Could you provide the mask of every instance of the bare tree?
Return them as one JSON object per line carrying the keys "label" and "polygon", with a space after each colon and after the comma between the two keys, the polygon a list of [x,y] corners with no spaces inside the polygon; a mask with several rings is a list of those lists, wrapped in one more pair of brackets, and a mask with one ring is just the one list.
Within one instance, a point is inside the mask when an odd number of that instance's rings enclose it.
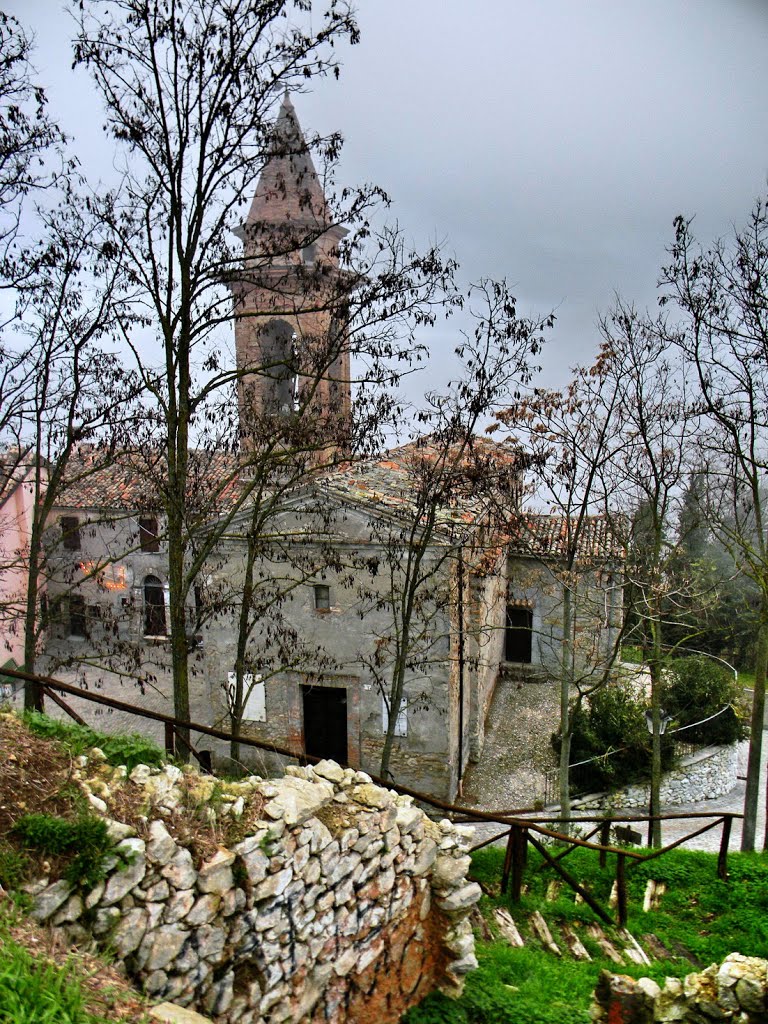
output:
{"label": "bare tree", "polygon": [[[14,606],[23,606],[24,667],[34,673],[40,639],[47,622],[41,606],[48,578],[56,571],[55,547],[72,539],[61,537],[58,525],[52,530],[52,513],[68,486],[109,466],[126,421],[135,385],[107,345],[114,330],[118,311],[114,303],[115,272],[102,255],[100,226],[67,189],[60,206],[51,213],[40,212],[40,224],[46,235],[38,245],[27,249],[19,262],[25,265],[23,285],[17,286],[17,309],[12,323],[16,343],[13,373],[9,375],[21,396],[12,421],[5,424],[6,435],[15,441],[7,453],[28,472],[29,487],[33,488],[28,536],[22,549],[9,553],[13,561],[2,569],[19,568],[24,587]],[[30,683],[25,690],[26,707],[43,707],[38,684]],[[70,572],[68,584],[79,582],[82,574]],[[89,459],[78,458],[84,444],[89,448]]]}
{"label": "bare tree", "polygon": [[[612,426],[621,443],[620,456],[607,477],[614,505],[621,515],[613,520],[613,532],[622,539],[627,553],[627,616],[632,618],[649,668],[652,739],[650,812],[653,817],[660,813],[662,711],[660,701],[665,663],[672,652],[665,640],[665,628],[676,621],[676,609],[699,598],[674,570],[680,555],[680,539],[675,526],[681,514],[685,483],[697,457],[697,425],[690,408],[686,386],[686,368],[678,353],[666,346],[664,324],[655,324],[619,300],[600,326],[611,369],[611,389],[617,398]],[[650,833],[652,845],[661,846],[661,821],[653,821]]]}
{"label": "bare tree", "polygon": [[696,242],[690,222],[679,216],[675,222],[675,240],[669,251],[670,261],[662,272],[663,299],[679,317],[668,329],[669,341],[677,346],[691,365],[697,383],[697,409],[707,427],[702,430],[702,442],[721,513],[711,523],[735,557],[739,568],[755,583],[760,595],[754,694],[741,849],[754,850],[762,745],[766,672],[768,668],[768,558],[763,483],[768,463],[767,430],[768,350],[768,199],[756,201],[746,227],[705,250]]}
{"label": "bare tree", "polygon": [[[383,613],[385,623],[376,639],[374,653],[366,662],[381,692],[387,713],[380,767],[383,778],[391,774],[391,758],[409,676],[427,673],[430,664],[447,639],[438,613],[448,597],[457,610],[452,624],[451,657],[458,666],[470,668],[466,636],[470,615],[457,595],[467,593],[470,571],[494,548],[498,555],[501,531],[519,501],[520,456],[501,445],[482,443],[476,436],[477,428],[528,385],[535,371],[532,360],[540,350],[545,329],[551,326],[552,318],[521,318],[505,282],[484,281],[469,290],[468,306],[475,319],[475,327],[455,349],[463,371],[444,394],[431,393],[415,418],[426,434],[390,457],[402,467],[402,501],[392,517],[381,521],[374,530],[378,552],[375,580],[359,586],[360,602]],[[458,779],[464,767],[461,763],[456,766]]]}
{"label": "bare tree", "polygon": [[[223,329],[244,311],[233,306],[226,280],[258,275],[278,254],[297,250],[297,238],[274,240],[257,265],[244,267],[231,239],[244,201],[253,195],[262,167],[280,141],[274,131],[274,104],[285,89],[301,87],[309,78],[338,71],[332,43],[347,38],[356,42],[357,28],[348,4],[335,0],[311,31],[302,5],[261,0],[202,0],[184,5],[153,0],[119,0],[106,6],[92,0],[80,6],[76,61],[87,66],[106,106],[109,133],[126,156],[121,193],[103,205],[103,216],[120,242],[124,279],[136,297],[132,310],[143,318],[161,358],[156,366],[145,355],[140,337],[126,329],[126,339],[153,405],[144,448],[159,453],[153,483],[166,518],[170,592],[170,639],[176,715],[189,719],[189,653],[188,604],[201,568],[221,533],[199,529],[224,510],[223,493],[230,492],[240,469],[234,458],[228,471],[208,474],[206,490],[193,492],[196,472],[205,477],[205,459],[196,469],[192,449],[234,447],[231,425],[221,420],[231,388],[242,372],[222,359]],[[304,244],[332,226],[327,223],[305,232]],[[332,138],[314,146],[333,152],[339,140]],[[237,502],[228,505],[220,527],[234,514]],[[240,501],[249,492],[247,485],[238,491]]]}
{"label": "bare tree", "polygon": [[[533,486],[537,499],[546,505],[549,515],[556,518],[557,553],[546,560],[547,569],[560,592],[560,718],[559,797],[563,828],[567,829],[570,816],[570,765],[573,712],[572,701],[580,702],[607,678],[619,650],[621,631],[616,628],[614,611],[605,616],[594,605],[592,575],[605,576],[598,592],[602,603],[606,586],[614,608],[620,607],[622,581],[615,568],[621,563],[620,542],[611,529],[608,481],[612,467],[623,457],[625,440],[617,430],[615,420],[619,399],[610,350],[606,345],[591,368],[575,367],[570,384],[561,391],[539,389],[502,412],[498,419],[510,430],[513,440],[527,451],[534,467]],[[524,515],[517,520],[518,543],[539,550],[540,515]],[[604,622],[604,628],[580,630],[578,646],[576,624],[581,621]]]}

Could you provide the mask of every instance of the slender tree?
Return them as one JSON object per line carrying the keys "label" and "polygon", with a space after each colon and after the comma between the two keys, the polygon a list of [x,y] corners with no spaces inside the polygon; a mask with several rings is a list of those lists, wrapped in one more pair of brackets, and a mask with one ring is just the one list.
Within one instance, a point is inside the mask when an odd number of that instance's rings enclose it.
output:
{"label": "slender tree", "polygon": [[[347,3],[333,0],[311,31],[304,3],[274,3],[263,0],[198,0],[190,4],[149,0],[89,1],[80,5],[75,60],[88,68],[107,109],[107,130],[125,155],[122,190],[103,205],[103,218],[119,240],[125,284],[134,295],[133,313],[141,315],[161,356],[158,365],[146,357],[140,337],[126,329],[126,339],[153,405],[143,448],[159,450],[153,484],[165,514],[170,593],[169,613],[175,711],[179,718],[189,719],[189,604],[201,568],[249,487],[240,487],[236,502],[225,505],[223,494],[232,492],[239,468],[233,459],[229,469],[214,475],[210,459],[194,457],[193,450],[233,448],[232,435],[220,418],[239,370],[222,359],[223,329],[244,311],[234,309],[225,281],[244,274],[256,275],[282,252],[294,252],[299,244],[295,238],[273,240],[258,266],[243,267],[231,233],[242,218],[241,205],[252,197],[264,163],[282,141],[274,134],[274,105],[285,89],[301,87],[309,78],[339,71],[332,44],[345,38],[356,42],[358,29]],[[199,529],[225,510],[219,531]],[[315,146],[333,152],[337,138]],[[302,240],[305,245],[321,232],[317,229]],[[207,477],[204,491],[193,486]]]}
{"label": "slender tree", "polygon": [[[577,705],[606,679],[619,650],[621,632],[610,613],[604,630],[580,630],[578,647],[576,641],[578,620],[603,621],[602,610],[593,608],[590,585],[583,585],[586,576],[603,575],[614,605],[619,606],[622,581],[615,578],[617,563],[621,563],[620,543],[609,527],[612,522],[609,481],[612,467],[624,457],[625,440],[616,429],[615,418],[619,399],[610,348],[605,345],[592,368],[575,367],[570,385],[560,391],[540,389],[504,410],[498,419],[509,429],[514,440],[529,453],[535,468],[533,486],[539,500],[546,504],[549,515],[558,518],[559,554],[545,563],[560,591],[560,719],[559,794],[562,828],[567,831],[570,814],[570,769],[574,700]],[[518,541],[523,545],[533,542],[536,551],[541,516],[533,515],[518,518]]]}
{"label": "slender tree", "polygon": [[[609,479],[615,502],[624,514],[613,522],[613,531],[620,535],[622,524],[630,524],[624,539],[627,551],[628,615],[632,615],[649,670],[652,738],[650,814],[655,817],[660,811],[662,709],[660,703],[664,669],[671,651],[665,639],[667,625],[677,622],[679,609],[695,599],[686,582],[673,572],[679,560],[678,535],[674,527],[680,518],[684,486],[696,458],[697,425],[690,412],[684,365],[676,353],[667,349],[663,330],[619,300],[610,316],[602,320],[601,328],[610,357],[613,390],[617,397],[612,425],[622,443],[621,459],[613,465]],[[652,845],[661,846],[661,821],[655,820],[650,831]]]}
{"label": "slender tree", "polygon": [[[468,593],[469,570],[495,546],[519,499],[520,458],[501,446],[481,444],[475,435],[479,426],[528,386],[536,369],[532,363],[554,318],[521,318],[505,282],[484,281],[470,290],[467,304],[475,319],[475,327],[455,349],[462,371],[444,394],[431,393],[415,417],[425,434],[395,456],[405,472],[405,495],[398,516],[381,524],[377,534],[379,554],[375,581],[361,587],[360,600],[384,612],[385,623],[367,664],[379,686],[387,712],[380,767],[382,777],[391,776],[391,761],[399,717],[406,702],[406,680],[415,673],[425,672],[446,637],[434,628],[442,594]],[[452,658],[464,663],[468,617],[453,624]],[[460,778],[463,766],[459,763],[456,776]]]}
{"label": "slender tree", "polygon": [[763,486],[768,460],[766,443],[768,378],[768,199],[756,201],[746,227],[706,249],[697,244],[690,222],[679,216],[675,223],[675,240],[669,251],[669,262],[662,272],[663,299],[677,316],[668,333],[669,341],[678,347],[692,367],[697,385],[698,411],[706,423],[702,444],[710,468],[711,494],[718,496],[714,506],[721,511],[712,524],[735,557],[738,566],[754,583],[760,595],[755,666],[755,681],[741,849],[754,850],[762,746],[766,672],[768,668],[768,557]]}

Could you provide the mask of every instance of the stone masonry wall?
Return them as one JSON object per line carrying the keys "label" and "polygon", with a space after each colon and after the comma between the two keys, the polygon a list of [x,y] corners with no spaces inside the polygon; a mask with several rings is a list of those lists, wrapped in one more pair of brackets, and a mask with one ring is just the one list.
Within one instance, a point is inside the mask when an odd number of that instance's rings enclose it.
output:
{"label": "stone masonry wall", "polygon": [[[325,760],[313,768],[289,767],[284,778],[264,781],[257,777],[224,784],[188,769],[136,767],[128,777],[125,768],[110,768],[97,748],[78,760],[74,777],[97,812],[104,815],[122,799],[146,811],[137,830],[108,818],[111,833],[119,842],[103,882],[86,892],[62,880],[43,879],[30,888],[33,918],[62,929],[69,940],[115,951],[129,975],[155,1002],[170,1001],[214,1017],[218,1024],[297,1022],[385,1022],[398,1020],[402,1012],[437,987],[449,993],[460,993],[465,973],[477,967],[468,915],[480,895],[479,885],[467,882],[469,829],[429,820],[408,798],[373,785],[367,775]],[[211,822],[250,822],[245,837],[207,853],[202,863],[172,834],[191,787]],[[256,820],[249,808],[259,807]]]}
{"label": "stone masonry wall", "polygon": [[667,978],[663,990],[650,978],[636,979],[603,971],[596,989],[591,1015],[595,1022],[607,1024],[655,1024],[659,1022],[676,1022],[680,1024],[703,1024],[728,1021],[758,1024],[768,1020],[768,964],[767,960],[731,953],[719,968],[715,963],[702,972],[688,975],[683,981],[676,978]]}
{"label": "stone masonry wall", "polygon": [[[675,805],[717,798],[729,792],[737,782],[737,744],[709,747],[681,759],[677,766],[663,775],[660,793],[661,802],[666,805]],[[579,809],[635,808],[647,807],[650,799],[649,784],[637,784],[625,787],[607,794],[601,794],[579,800]]]}

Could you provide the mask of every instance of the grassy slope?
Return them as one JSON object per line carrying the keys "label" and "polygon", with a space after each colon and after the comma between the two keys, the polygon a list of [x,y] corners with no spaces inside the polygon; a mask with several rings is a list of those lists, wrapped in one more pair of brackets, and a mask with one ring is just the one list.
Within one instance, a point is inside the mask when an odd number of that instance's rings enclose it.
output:
{"label": "grassy slope", "polygon": [[[476,944],[480,969],[468,977],[465,994],[457,1003],[434,994],[403,1018],[411,1024],[589,1024],[590,997],[602,968],[639,977],[649,976],[661,983],[667,975],[683,976],[697,969],[692,960],[704,967],[734,951],[768,958],[768,856],[733,854],[729,859],[729,882],[721,882],[716,875],[716,856],[707,853],[675,851],[646,865],[638,865],[628,870],[629,930],[643,945],[643,936],[652,932],[672,954],[670,959],[653,961],[650,967],[618,966],[601,956],[596,944],[584,934],[584,925],[597,919],[584,904],[574,905],[573,893],[565,887],[554,902],[545,901],[545,891],[553,876],[549,869],[537,873],[538,858],[530,858],[526,879],[530,889],[518,907],[498,894],[503,857],[502,850],[488,849],[475,854],[472,875],[495,895],[482,897],[481,911],[495,933],[492,915],[493,906],[508,907],[529,945],[524,949],[513,949],[502,940]],[[588,964],[574,961],[566,953],[562,960],[543,950],[526,929],[529,915],[535,909],[541,910],[558,942],[558,928],[563,921],[576,929],[593,958]],[[567,866],[606,906],[616,868],[613,860],[601,872],[595,853],[578,849],[566,859]],[[642,899],[648,877],[668,885],[658,911],[642,912]]]}

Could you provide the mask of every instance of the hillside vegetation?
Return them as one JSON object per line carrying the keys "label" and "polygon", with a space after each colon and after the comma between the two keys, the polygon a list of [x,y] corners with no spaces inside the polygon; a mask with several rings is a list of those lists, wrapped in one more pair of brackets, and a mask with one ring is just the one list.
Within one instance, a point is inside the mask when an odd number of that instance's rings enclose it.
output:
{"label": "hillside vegetation", "polygon": [[[650,965],[632,963],[625,954],[621,966],[612,960],[588,932],[598,924],[616,950],[622,954],[630,943],[618,930],[610,931],[584,903],[575,902],[573,890],[553,881],[553,872],[531,855],[526,872],[527,891],[517,906],[499,892],[504,850],[494,847],[474,854],[472,875],[484,888],[476,931],[479,969],[468,976],[464,996],[455,1002],[435,993],[403,1017],[404,1024],[589,1024],[591,996],[603,968],[637,977],[651,977],[661,985],[667,976],[682,977],[714,962],[720,962],[731,952],[768,958],[768,856],[759,854],[730,854],[728,882],[717,879],[715,854],[677,850],[646,864],[633,865],[627,872],[629,915],[627,930],[650,959]],[[606,868],[601,870],[596,852],[578,848],[566,858],[566,866],[607,908],[615,873],[615,860],[609,856]],[[510,912],[525,942],[525,948],[514,948],[502,936],[494,912],[499,907]],[[561,955],[545,949],[530,923],[536,910],[543,916]],[[569,953],[564,938],[563,925],[579,938],[592,960],[578,961]],[[648,879],[660,884],[657,909],[642,910]]]}

